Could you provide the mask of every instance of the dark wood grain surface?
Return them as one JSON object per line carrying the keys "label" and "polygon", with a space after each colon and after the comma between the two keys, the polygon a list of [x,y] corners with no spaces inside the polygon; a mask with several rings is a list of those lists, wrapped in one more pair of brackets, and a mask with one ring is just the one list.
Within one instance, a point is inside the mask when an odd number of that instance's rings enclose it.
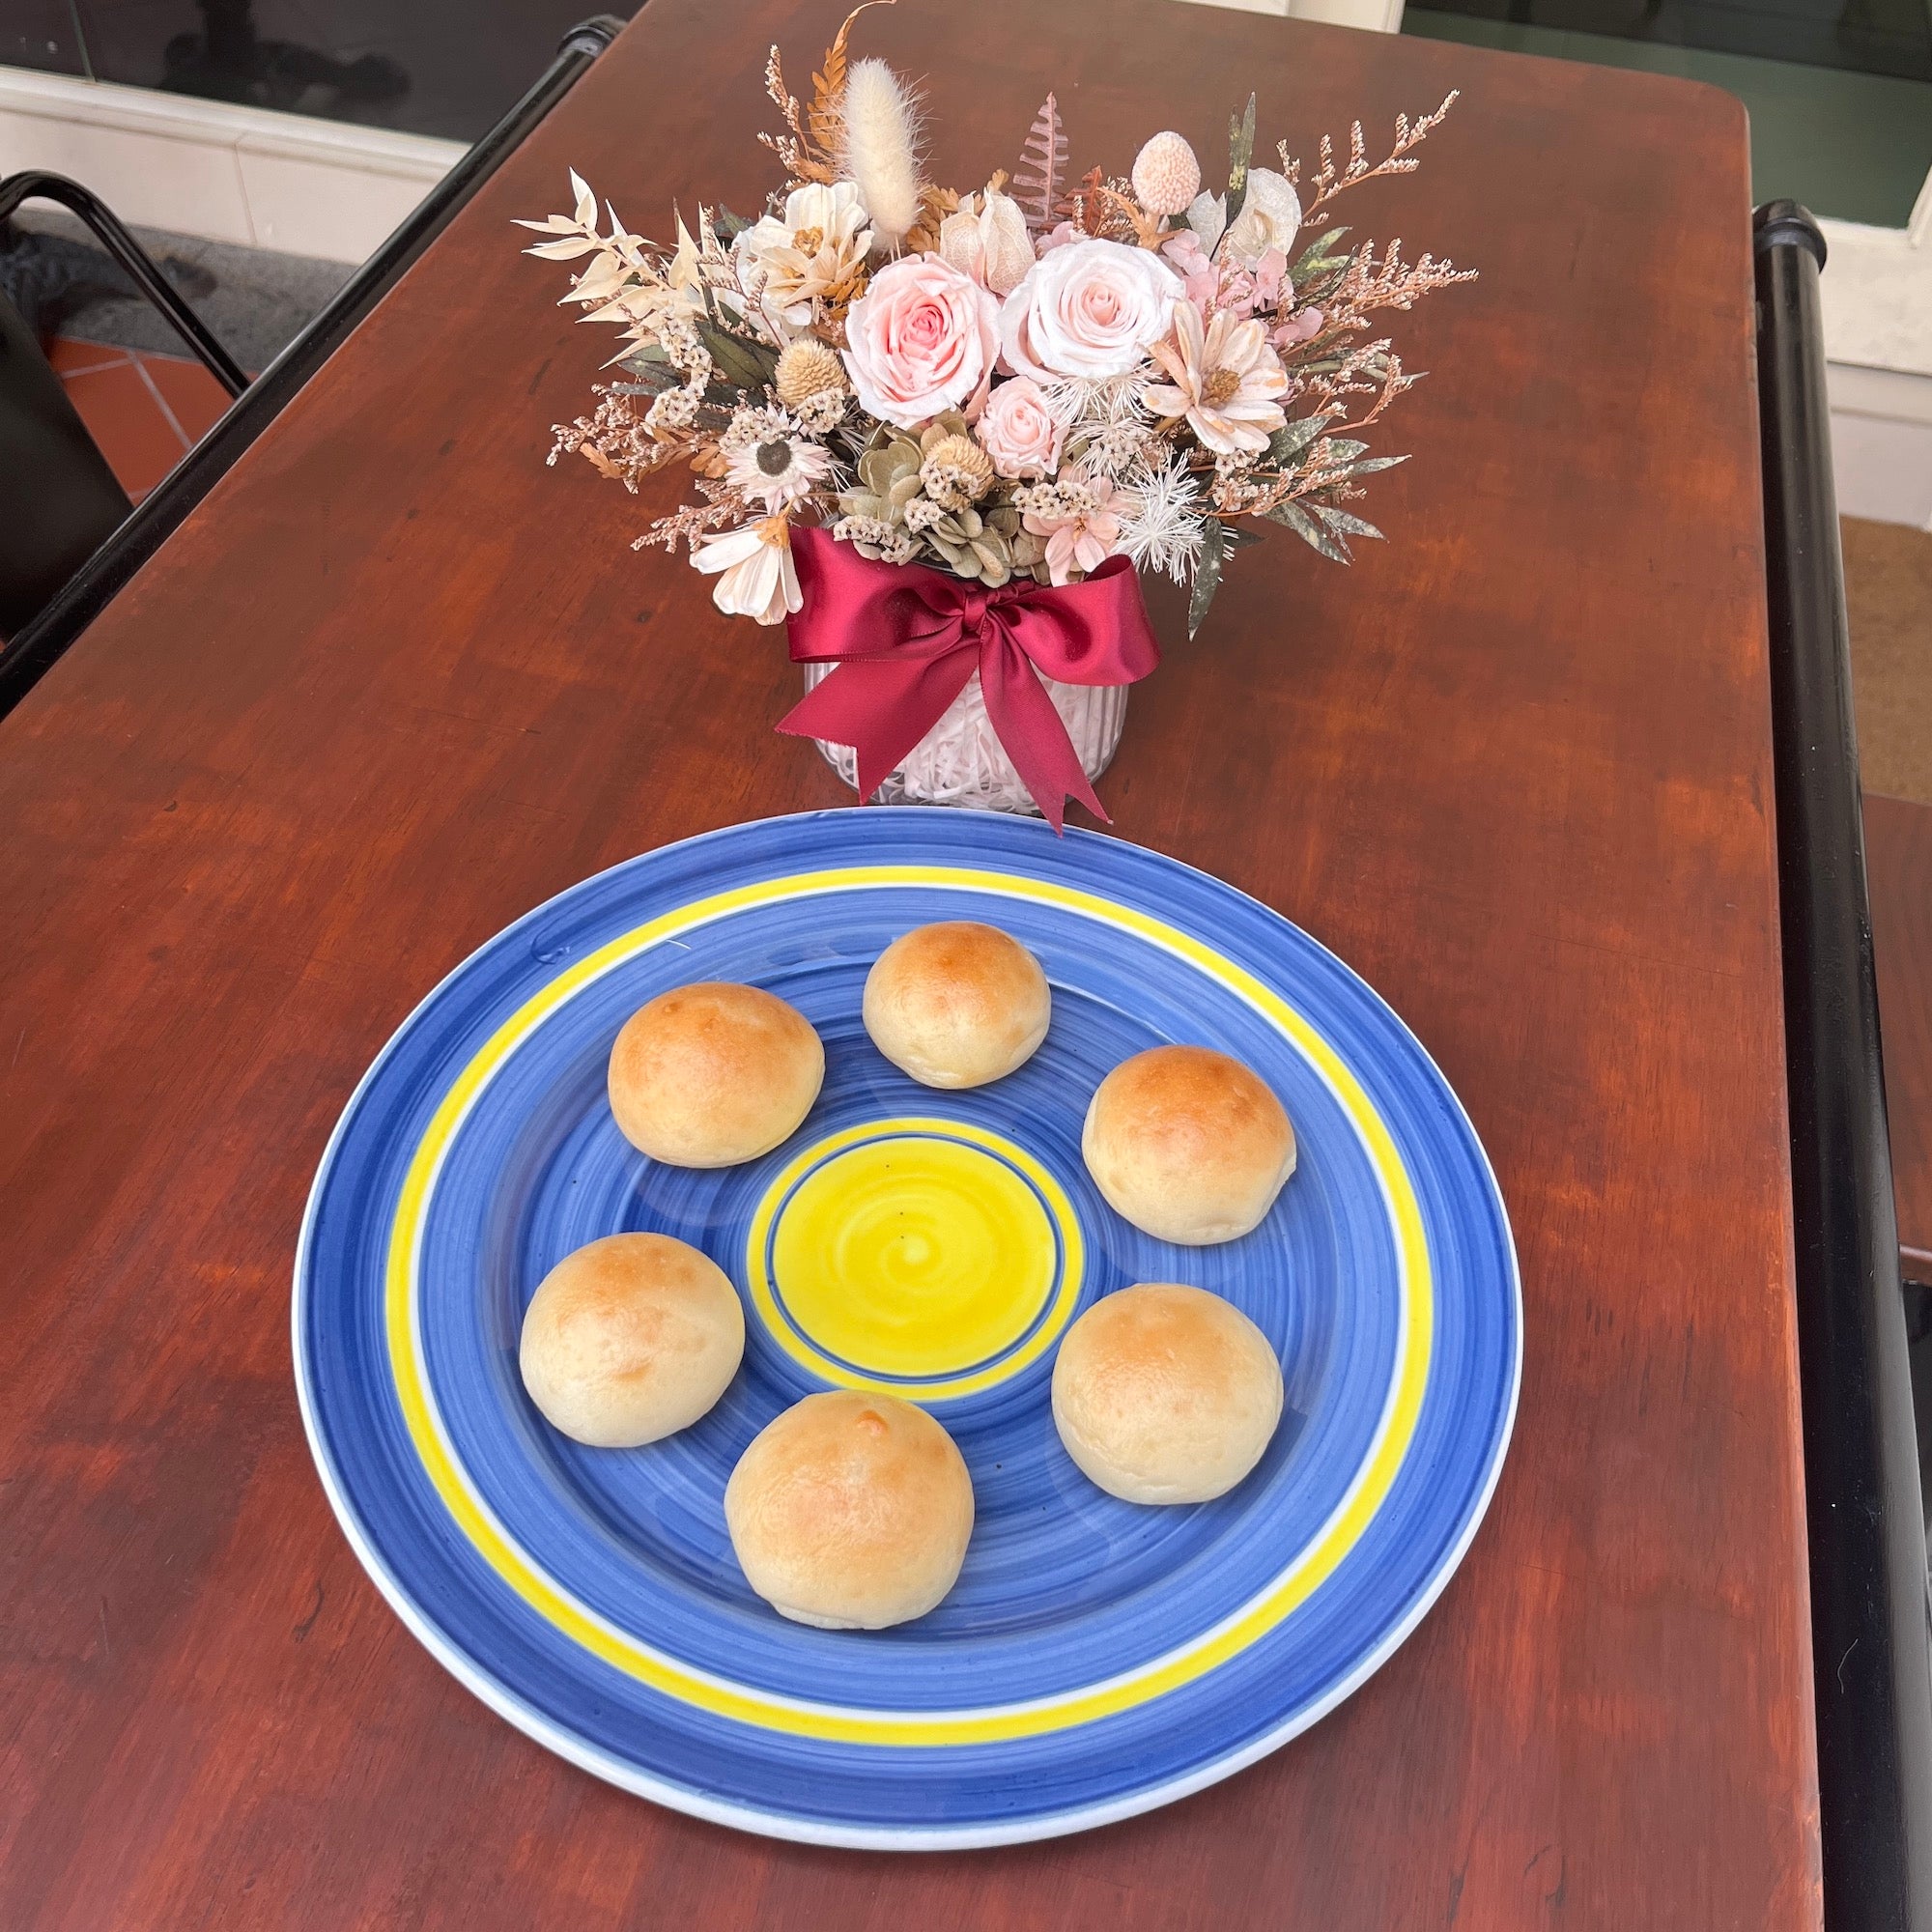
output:
{"label": "dark wood grain surface", "polygon": [[1932,1279],[1932,807],[1869,793],[1864,800],[1866,865],[1877,970],[1898,1236],[1909,1273],[1921,1280]]}
{"label": "dark wood grain surface", "polygon": [[1139,1822],[1029,1849],[901,1859],[789,1848],[685,1820],[594,1783],[499,1722],[421,1652],[357,1570],[311,1471],[290,1379],[287,1283],[306,1184],[355,1077],[426,987],[514,915],[592,869],[688,833],[844,796],[810,747],[769,731],[796,689],[778,637],[716,615],[695,572],[625,548],[651,510],[574,463],[545,470],[546,425],[576,413],[610,342],[554,306],[558,271],[520,257],[509,217],[559,208],[573,162],[642,230],[702,197],[753,208],[772,183],[758,71],[775,37],[803,75],[844,0],[652,0],[647,12],[0,731],[0,1924],[10,1928],[551,1926],[1140,1928],[1790,1928],[1818,1923],[1818,1848],[1794,1354],[1743,110],[1685,83],[1144,0],[905,4],[866,17],[861,41],[928,78],[941,180],[1009,166],[1039,96],[1057,88],[1076,149],[1123,169],[1144,133],[1177,125],[1212,153],[1236,98],[1259,90],[1264,147],[1465,97],[1414,177],[1363,189],[1356,223],[1482,267],[1483,279],[1398,321],[1411,366],[1431,371],[1380,445],[1416,452],[1369,506],[1393,538],[1345,573],[1281,534],[1238,558],[1205,633],[1136,692],[1107,795],[1121,835],[1210,868],[1307,926],[1386,992],[1458,1086],[1495,1161],[1521,1250],[1528,1343],[1517,1437],[1488,1521],[1446,1596],[1387,1668],[1310,1734],[1222,1786]]}

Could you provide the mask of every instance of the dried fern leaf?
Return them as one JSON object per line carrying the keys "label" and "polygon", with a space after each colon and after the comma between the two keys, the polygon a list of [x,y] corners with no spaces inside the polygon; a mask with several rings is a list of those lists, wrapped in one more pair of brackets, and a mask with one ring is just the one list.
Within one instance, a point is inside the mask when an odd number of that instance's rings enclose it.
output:
{"label": "dried fern leaf", "polygon": [[1022,150],[1022,160],[1012,176],[1013,198],[1020,204],[1030,231],[1038,237],[1056,225],[1061,179],[1067,165],[1067,142],[1054,94],[1049,93],[1034,123]]}

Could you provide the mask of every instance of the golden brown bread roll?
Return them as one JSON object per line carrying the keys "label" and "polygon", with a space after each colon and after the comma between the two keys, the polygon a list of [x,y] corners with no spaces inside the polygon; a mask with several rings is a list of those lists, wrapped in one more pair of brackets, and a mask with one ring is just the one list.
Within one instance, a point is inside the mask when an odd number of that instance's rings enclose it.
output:
{"label": "golden brown bread roll", "polygon": [[947,1432],[924,1411],[895,1398],[837,1389],[809,1397],[776,1418],[749,1446],[726,1485],[724,1507],[731,1541],[752,1588],[788,1619],[827,1629],[879,1629],[923,1615],[947,1595],[958,1576],[974,1521],[974,1494],[965,1463]]}
{"label": "golden brown bread roll", "polygon": [[682,1167],[712,1168],[748,1161],[773,1150],[800,1125],[819,1093],[824,1071],[823,1047],[814,1029],[789,1004],[757,987],[724,982],[702,982],[673,989],[648,1002],[621,1028],[609,1062],[608,1092],[616,1123],[629,1141],[651,1158]]}
{"label": "golden brown bread roll", "polygon": [[727,1276],[701,1252],[669,1236],[633,1232],[601,1238],[567,1256],[544,1277],[525,1316],[519,1359],[525,1385],[540,1411],[563,1434],[594,1447],[631,1447],[658,1439],[691,1424],[714,1406],[735,1374],[744,1349],[743,1308]]}
{"label": "golden brown bread roll", "polygon": [[1014,1071],[1036,1052],[1048,1028],[1051,1007],[1049,985],[1035,955],[1011,937],[992,926],[969,922],[947,922],[924,926],[900,936],[880,955],[867,976],[862,1007],[866,1028],[882,1054],[916,1080],[942,1090],[977,1087]]}
{"label": "golden brown bread roll", "polygon": [[1080,1469],[1110,1494],[1137,1503],[1186,1503],[1211,1499],[1234,1488],[1259,1462],[1277,1426],[1285,1397],[1281,1368],[1264,1335],[1247,1317],[1218,1296],[1193,1287],[1151,1283],[1122,1290],[1094,1304],[1069,1329],[1061,1346],[1052,1377],[1052,1410],[1062,1441]]}
{"label": "golden brown bread roll", "polygon": [[1081,1150],[1101,1195],[1130,1223],[1160,1238],[1193,1246],[1232,1239],[1250,1231],[1264,1218],[1294,1166],[1297,1151],[1293,1128],[1278,1097],[1251,1069],[1228,1056],[1196,1046],[1164,1046],[1134,1055],[1107,1075],[1094,1094],[1085,1122]]}

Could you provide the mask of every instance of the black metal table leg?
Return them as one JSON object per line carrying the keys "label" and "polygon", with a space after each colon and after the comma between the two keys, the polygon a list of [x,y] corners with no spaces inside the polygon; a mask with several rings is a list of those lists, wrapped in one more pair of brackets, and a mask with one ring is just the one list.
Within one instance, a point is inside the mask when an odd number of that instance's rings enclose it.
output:
{"label": "black metal table leg", "polygon": [[1758,350],[1800,1355],[1819,1760],[1825,1919],[1832,1932],[1909,1932],[1932,1926],[1932,1650],[1929,1646],[1926,1554],[1886,1119],[1839,538],[1832,475],[1819,300],[1825,242],[1810,215],[1794,202],[1771,202],[1754,216]]}

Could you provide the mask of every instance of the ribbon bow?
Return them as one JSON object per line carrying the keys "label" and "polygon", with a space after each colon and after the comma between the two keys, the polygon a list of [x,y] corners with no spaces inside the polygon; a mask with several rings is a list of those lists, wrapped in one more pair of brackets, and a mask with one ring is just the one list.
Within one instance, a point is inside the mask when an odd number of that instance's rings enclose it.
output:
{"label": "ribbon bow", "polygon": [[861,799],[868,799],[925,735],[978,670],[990,723],[1028,790],[1057,832],[1062,831],[1067,795],[1106,818],[1040,675],[1082,686],[1121,685],[1138,680],[1156,668],[1158,651],[1131,564],[1125,556],[1110,556],[1080,583],[1049,587],[1022,578],[993,589],[935,570],[873,561],[816,528],[797,528],[790,534],[802,603],[788,620],[790,657],[797,663],[834,663],[838,668],[786,715],[777,729],[854,747]]}

